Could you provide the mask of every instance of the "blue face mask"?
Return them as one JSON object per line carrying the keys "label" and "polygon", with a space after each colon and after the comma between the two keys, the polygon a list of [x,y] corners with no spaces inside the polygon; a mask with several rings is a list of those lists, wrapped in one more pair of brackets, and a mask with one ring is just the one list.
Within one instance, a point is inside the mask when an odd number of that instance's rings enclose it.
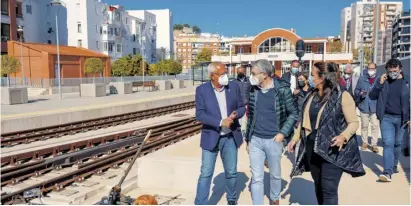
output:
{"label": "blue face mask", "polygon": [[310,75],[308,81],[309,79],[309,86],[314,89],[316,86],[316,85],[313,81],[313,77],[311,76]]}
{"label": "blue face mask", "polygon": [[297,68],[293,67],[292,69],[291,67],[291,71],[294,75],[295,74],[300,70]]}

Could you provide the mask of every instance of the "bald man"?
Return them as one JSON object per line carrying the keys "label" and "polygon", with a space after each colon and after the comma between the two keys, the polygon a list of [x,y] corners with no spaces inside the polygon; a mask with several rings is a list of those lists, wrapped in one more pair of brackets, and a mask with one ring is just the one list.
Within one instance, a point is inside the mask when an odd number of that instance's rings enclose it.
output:
{"label": "bald man", "polygon": [[202,157],[201,173],[198,180],[197,191],[195,200],[195,204],[209,204],[209,193],[217,157],[219,151],[223,163],[227,203],[229,205],[236,205],[238,196],[236,191],[237,175],[237,157],[238,149],[241,145],[243,141],[243,136],[240,128],[239,119],[243,117],[245,112],[245,108],[239,85],[236,83],[228,80],[225,65],[219,62],[215,62],[208,65],[208,70],[210,81],[196,88],[196,119],[202,123],[201,139]]}
{"label": "bald man", "polygon": [[349,64],[345,67],[343,76],[344,80],[344,86],[347,92],[349,92],[354,99],[354,93],[357,83],[360,77],[353,75],[353,70],[351,64]]}

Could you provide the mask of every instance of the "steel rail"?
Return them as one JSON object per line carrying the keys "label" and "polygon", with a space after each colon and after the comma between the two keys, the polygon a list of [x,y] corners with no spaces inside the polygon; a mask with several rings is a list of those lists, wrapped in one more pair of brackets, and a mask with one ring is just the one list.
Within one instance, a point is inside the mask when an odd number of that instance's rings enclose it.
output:
{"label": "steel rail", "polygon": [[39,140],[43,140],[56,137],[60,137],[66,135],[70,135],[81,132],[100,129],[127,123],[163,115],[180,111],[196,107],[194,101],[185,103],[156,108],[123,114],[87,120],[52,126],[33,129],[1,134],[1,147],[12,146],[17,144],[26,143]]}
{"label": "steel rail", "polygon": [[[153,135],[155,135],[159,132],[172,129],[181,125],[187,124],[195,119],[192,117],[169,122],[146,127],[141,129],[133,130],[112,134],[89,139],[80,140],[75,142],[63,144],[55,146],[40,149],[33,151],[23,152],[7,156],[3,154],[1,158],[1,162],[2,166],[9,165],[17,165],[25,161],[35,161],[43,159],[49,157],[54,157],[65,153],[74,152],[86,148],[94,147],[101,144],[105,144],[111,142],[116,141],[138,135],[143,136],[149,129],[153,130]],[[0,172],[3,174],[3,168]]]}
{"label": "steel rail", "polygon": [[[84,164],[79,165],[76,170],[44,181],[8,194],[2,194],[1,199],[1,204],[12,204],[15,199],[20,199],[23,193],[34,188],[41,188],[41,192],[49,192],[53,190],[59,190],[75,181],[82,181],[87,178],[94,174],[100,174],[104,171],[112,167],[115,167],[125,162],[130,161],[132,157],[138,149],[138,147],[132,147],[116,153],[112,153],[112,154],[97,160]],[[140,156],[144,155],[150,152],[155,151],[161,148],[169,145],[193,135],[199,132],[201,128],[201,125],[194,124],[191,128],[184,129],[183,131],[175,131],[174,133],[170,133],[166,136],[157,139],[146,144],[143,149],[146,152],[140,155]]]}
{"label": "steel rail", "polygon": [[[1,186],[3,186],[16,183],[33,176],[37,176],[50,171],[56,168],[60,168],[70,166],[74,164],[80,164],[86,160],[91,159],[97,159],[101,155],[114,152],[120,150],[136,145],[140,145],[143,135],[137,135],[125,139],[119,140],[98,146],[99,147],[93,147],[82,150],[64,154],[39,162],[39,161],[34,164],[30,162],[25,164],[17,165],[15,170],[9,169],[4,173],[2,171],[1,180]],[[200,123],[196,122],[194,118],[190,118],[183,121],[178,121],[173,125],[166,125],[162,131],[156,130],[151,138],[150,142],[154,140],[158,140],[164,137],[168,133],[182,131],[191,127],[200,125]],[[170,126],[175,126],[172,131],[168,130]],[[29,164],[25,167],[21,167],[27,164]]]}

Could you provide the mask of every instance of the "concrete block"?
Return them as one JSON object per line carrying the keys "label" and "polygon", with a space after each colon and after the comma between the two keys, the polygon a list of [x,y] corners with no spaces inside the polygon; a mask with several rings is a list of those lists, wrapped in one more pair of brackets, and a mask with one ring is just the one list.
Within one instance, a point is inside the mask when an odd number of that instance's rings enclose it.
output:
{"label": "concrete block", "polygon": [[174,89],[180,89],[184,88],[184,80],[171,80],[173,90]]}
{"label": "concrete block", "polygon": [[133,93],[133,89],[132,84],[131,82],[110,82],[109,84],[110,90],[110,94],[128,94]]}
{"label": "concrete block", "polygon": [[2,87],[1,90],[1,104],[11,105],[16,104],[24,104],[28,102],[28,93],[27,88],[16,88],[6,87]]}
{"label": "concrete block", "polygon": [[170,80],[156,80],[156,83],[160,91],[166,90],[170,90],[172,87],[171,88],[171,84]]}
{"label": "concrete block", "polygon": [[81,84],[80,87],[81,92],[81,96],[86,97],[97,97],[106,96],[106,85],[104,84]]}

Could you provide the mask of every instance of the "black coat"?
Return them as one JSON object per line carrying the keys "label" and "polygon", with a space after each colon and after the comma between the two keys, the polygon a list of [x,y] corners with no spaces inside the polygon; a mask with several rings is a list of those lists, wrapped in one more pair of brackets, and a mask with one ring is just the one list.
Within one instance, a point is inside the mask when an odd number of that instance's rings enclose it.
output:
{"label": "black coat", "polygon": [[[348,125],[345,119],[342,109],[342,94],[345,89],[338,87],[336,92],[334,90],[321,115],[320,121],[317,130],[314,146],[314,152],[327,161],[341,168],[346,172],[350,174],[354,177],[357,177],[365,175],[365,170],[364,170],[355,134],[343,147],[339,152],[337,147],[331,147],[332,143],[332,138],[339,135],[346,129]],[[302,173],[309,170],[308,165],[305,158],[307,137],[304,129],[301,129],[301,145],[300,145],[295,166],[291,173],[291,177]],[[303,113],[308,101],[311,98],[308,98],[312,93],[306,96],[301,112]],[[301,117],[303,123],[303,114]]]}
{"label": "black coat", "polygon": [[238,78],[233,81],[237,83],[239,83],[238,84],[240,88],[244,103],[247,105],[249,101],[251,85],[248,76],[247,78],[246,76],[244,81],[242,81]]}

